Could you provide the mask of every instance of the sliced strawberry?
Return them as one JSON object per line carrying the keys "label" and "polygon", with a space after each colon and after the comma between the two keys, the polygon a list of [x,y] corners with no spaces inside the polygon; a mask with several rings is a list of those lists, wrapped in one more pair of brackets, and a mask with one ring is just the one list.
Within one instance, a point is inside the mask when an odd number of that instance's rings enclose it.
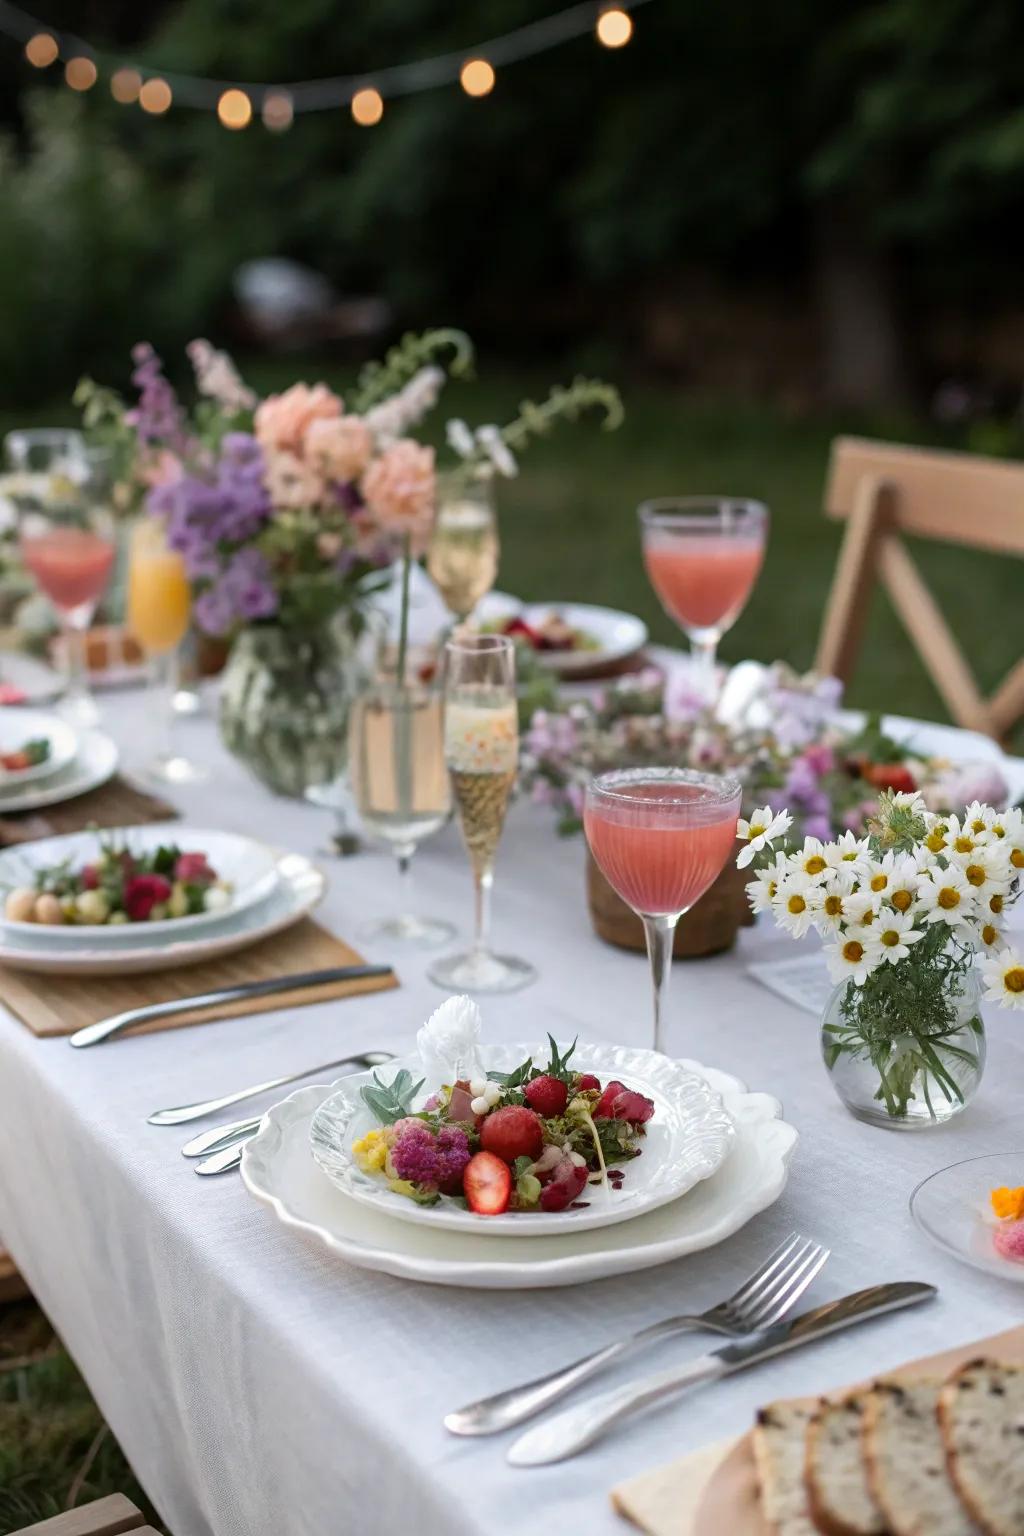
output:
{"label": "sliced strawberry", "polygon": [[494,1154],[509,1164],[524,1156],[534,1160],[540,1156],[543,1146],[543,1131],[539,1118],[533,1110],[522,1106],[510,1105],[495,1110],[485,1118],[480,1128],[481,1147],[486,1151]]}
{"label": "sliced strawberry", "polygon": [[564,1113],[568,1099],[568,1085],[560,1079],[549,1075],[543,1075],[528,1082],[524,1087],[523,1092],[531,1108],[544,1117],[558,1117]]}
{"label": "sliced strawberry", "polygon": [[2,761],[3,767],[10,771],[21,771],[31,766],[31,759],[25,751],[15,751],[3,756]]}
{"label": "sliced strawberry", "polygon": [[474,1155],[466,1166],[463,1175],[463,1188],[467,1202],[471,1210],[481,1215],[497,1215],[507,1211],[512,1193],[512,1178],[509,1166],[498,1157],[487,1151],[481,1151]]}
{"label": "sliced strawberry", "polygon": [[600,1092],[602,1086],[599,1079],[593,1074],[589,1073],[584,1073],[579,1075],[576,1086],[576,1092],[596,1091]]}
{"label": "sliced strawberry", "polygon": [[448,1106],[447,1115],[450,1120],[461,1123],[474,1123],[476,1119],[471,1107],[472,1098],[467,1081],[457,1081],[453,1087]]}
{"label": "sliced strawberry", "polygon": [[626,1091],[625,1085],[618,1081],[613,1079],[606,1086],[600,1098],[592,1111],[594,1118],[603,1117],[614,1118],[613,1106],[618,1095]]}
{"label": "sliced strawberry", "polygon": [[560,1163],[553,1179],[543,1187],[540,1197],[540,1205],[542,1210],[551,1212],[563,1210],[581,1194],[588,1181],[588,1170],[586,1166],[575,1163],[567,1157]]}
{"label": "sliced strawberry", "polygon": [[613,1081],[608,1084],[593,1111],[594,1118],[609,1118],[625,1120],[635,1124],[645,1123],[653,1116],[655,1107],[652,1100],[617,1081]]}

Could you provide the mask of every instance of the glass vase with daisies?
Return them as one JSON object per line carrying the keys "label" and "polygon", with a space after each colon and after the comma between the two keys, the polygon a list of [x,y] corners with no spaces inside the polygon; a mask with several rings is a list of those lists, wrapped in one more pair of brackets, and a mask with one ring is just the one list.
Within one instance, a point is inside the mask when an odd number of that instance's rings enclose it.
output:
{"label": "glass vase with daisies", "polygon": [[1024,814],[973,802],[961,816],[931,814],[917,793],[886,791],[864,838],[848,833],[831,843],[807,836],[798,848],[785,841],[793,822],[788,812],[758,811],[738,827],[744,846],[736,862],[755,873],[746,890],[754,911],[769,913],[781,929],[797,939],[813,931],[821,937],[834,988],[822,1018],[820,1050],[838,1096],[858,1119],[888,1128],[913,1129],[941,1124],[962,1111],[977,1091],[985,1065],[985,1034],[980,1009],[981,997],[1009,1008],[1024,1008],[1024,956],[1005,938],[1005,915],[1019,895],[1024,865]]}

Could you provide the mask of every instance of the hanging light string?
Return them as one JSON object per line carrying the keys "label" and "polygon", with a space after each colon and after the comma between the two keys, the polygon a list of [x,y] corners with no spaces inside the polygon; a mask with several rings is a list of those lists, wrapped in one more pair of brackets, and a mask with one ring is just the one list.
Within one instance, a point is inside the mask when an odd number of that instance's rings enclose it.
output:
{"label": "hanging light string", "polygon": [[147,112],[160,114],[173,105],[216,112],[226,128],[245,128],[257,109],[270,129],[288,127],[295,114],[349,107],[356,122],[369,126],[381,119],[384,101],[457,82],[469,96],[481,97],[491,93],[497,69],[533,57],[591,32],[607,48],[621,48],[632,37],[633,23],[630,13],[650,0],[585,0],[558,13],[473,47],[406,64],[330,78],[274,84],[239,82],[157,70],[98,50],[76,35],[51,28],[6,0],[0,0],[0,32],[22,45],[30,63],[41,69],[63,62],[66,84],[80,92],[92,88],[101,73],[108,79],[115,99],[124,104],[137,101]]}

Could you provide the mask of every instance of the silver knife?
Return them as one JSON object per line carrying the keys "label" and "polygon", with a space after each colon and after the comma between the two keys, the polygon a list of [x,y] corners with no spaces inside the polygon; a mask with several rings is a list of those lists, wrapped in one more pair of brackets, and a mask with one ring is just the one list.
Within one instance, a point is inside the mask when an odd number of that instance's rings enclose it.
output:
{"label": "silver knife", "polygon": [[132,1009],[79,1029],[69,1037],[69,1044],[76,1048],[88,1047],[106,1040],[133,1025],[192,1009],[344,981],[393,976],[392,967],[384,965],[352,965],[246,983],[203,994],[156,1003]]}
{"label": "silver knife", "polygon": [[517,1439],[507,1453],[507,1461],[514,1466],[539,1466],[566,1459],[588,1447],[624,1419],[688,1388],[720,1379],[756,1363],[859,1322],[936,1297],[937,1288],[923,1283],[901,1282],[881,1285],[862,1290],[708,1353],[687,1364],[592,1398],[543,1422]]}

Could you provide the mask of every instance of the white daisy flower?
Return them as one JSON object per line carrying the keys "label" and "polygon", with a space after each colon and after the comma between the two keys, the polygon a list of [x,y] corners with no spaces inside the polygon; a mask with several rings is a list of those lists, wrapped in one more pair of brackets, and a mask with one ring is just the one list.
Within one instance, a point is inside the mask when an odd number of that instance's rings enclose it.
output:
{"label": "white daisy flower", "polygon": [[1004,915],[1006,906],[1009,904],[1006,891],[992,888],[979,897],[978,916],[985,921],[990,921],[1000,924],[1005,921]]}
{"label": "white daisy flower", "polygon": [[867,978],[878,966],[880,962],[874,953],[868,940],[848,933],[837,944],[827,947],[825,953],[830,975],[836,983],[852,980],[856,985],[863,985]]}
{"label": "white daisy flower", "polygon": [[887,897],[899,856],[889,849],[881,858],[871,858],[863,864],[860,877],[864,891],[869,890],[881,899]]}
{"label": "white daisy flower", "polygon": [[777,893],[788,861],[783,853],[777,853],[773,864],[759,873],[745,887],[752,911],[756,914],[761,914],[771,909],[772,902]]}
{"label": "white daisy flower", "polygon": [[826,845],[819,839],[807,836],[804,840],[803,848],[792,857],[795,868],[808,877],[819,882],[828,872],[829,866],[826,856]]}
{"label": "white daisy flower", "polygon": [[974,799],[965,809],[962,818],[962,823],[979,841],[986,842],[991,840],[991,826],[997,815],[993,808]]}
{"label": "white daisy flower", "polygon": [[777,838],[785,835],[792,823],[792,817],[786,809],[774,815],[769,806],[753,812],[749,821],[740,818],[737,825],[737,838],[746,843],[737,858],[737,867],[746,867],[761,850]]}
{"label": "white daisy flower", "polygon": [[821,934],[827,936],[837,936],[849,918],[847,907],[855,885],[855,873],[847,866],[842,866],[838,870],[832,871],[825,881],[814,886],[811,895],[814,925]]}
{"label": "white daisy flower", "polygon": [[912,916],[888,908],[879,915],[878,920],[873,926],[869,943],[872,953],[880,963],[895,963],[908,957],[911,946],[925,937],[924,929],[915,929]]}
{"label": "white daisy flower", "polygon": [[1006,947],[996,954],[983,960],[980,967],[985,990],[984,995],[987,1001],[998,1003],[1000,1007],[1024,1009],[1024,955],[1015,947]]}
{"label": "white daisy flower", "polygon": [[878,917],[882,904],[881,895],[859,887],[846,901],[847,924],[851,928],[870,928]]}
{"label": "white daisy flower", "polygon": [[893,808],[907,809],[917,815],[926,815],[927,808],[919,790],[894,792],[892,802]]}
{"label": "white daisy flower", "polygon": [[973,831],[965,818],[953,815],[948,818],[948,825],[946,834],[947,844],[945,851],[948,857],[961,861],[974,852],[981,842],[979,835]]}
{"label": "white daisy flower", "polygon": [[815,880],[799,871],[788,875],[781,881],[771,905],[774,918],[779,926],[796,938],[802,937],[809,930],[815,915],[813,901]]}
{"label": "white daisy flower", "polygon": [[835,841],[825,845],[824,854],[828,866],[835,869],[859,866],[868,854],[868,839],[858,839],[852,831],[846,831]]}
{"label": "white daisy flower", "polygon": [[936,868],[921,877],[918,886],[918,900],[925,914],[923,920],[927,923],[943,922],[954,928],[963,926],[973,917],[977,904],[973,888],[960,868],[953,863],[944,870]]}
{"label": "white daisy flower", "polygon": [[992,811],[988,827],[990,841],[1005,841],[1012,846],[1020,844],[1024,839],[1024,812],[1014,806],[1001,811]]}
{"label": "white daisy flower", "polygon": [[944,854],[949,848],[948,824],[945,819],[939,818],[931,822],[924,840],[924,848],[933,855]]}
{"label": "white daisy flower", "polygon": [[992,918],[982,921],[979,914],[979,920],[975,928],[975,939],[984,952],[993,952],[999,948],[1003,939],[1003,930],[998,920]]}
{"label": "white daisy flower", "polygon": [[996,891],[1006,892],[1013,874],[1006,851],[1002,845],[978,843],[969,855],[954,856],[954,861],[964,874],[968,882],[980,896]]}

